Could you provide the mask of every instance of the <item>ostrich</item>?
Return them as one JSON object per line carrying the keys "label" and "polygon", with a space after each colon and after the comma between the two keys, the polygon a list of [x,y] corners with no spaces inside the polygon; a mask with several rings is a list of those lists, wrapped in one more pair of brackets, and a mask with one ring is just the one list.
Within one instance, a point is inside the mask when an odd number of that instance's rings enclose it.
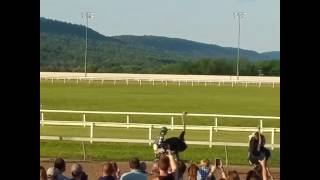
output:
{"label": "ostrich", "polygon": [[174,154],[176,155],[177,160],[179,160],[179,152],[183,152],[187,147],[184,137],[185,133],[186,126],[184,121],[184,117],[188,113],[184,112],[182,118],[183,129],[179,136],[180,137],[172,137],[165,139],[164,140],[164,136],[167,132],[167,128],[166,127],[162,127],[160,131],[160,135],[159,139],[155,142],[154,147],[154,149],[157,157],[160,153],[166,152],[168,150],[169,150]]}

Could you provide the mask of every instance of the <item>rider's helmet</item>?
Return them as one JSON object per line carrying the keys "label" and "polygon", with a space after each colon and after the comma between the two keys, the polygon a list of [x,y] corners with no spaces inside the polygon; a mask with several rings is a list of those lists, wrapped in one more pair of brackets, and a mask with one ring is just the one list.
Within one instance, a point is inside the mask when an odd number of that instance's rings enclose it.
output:
{"label": "rider's helmet", "polygon": [[166,134],[168,130],[166,127],[162,127],[160,130],[160,134],[162,135],[166,135]]}

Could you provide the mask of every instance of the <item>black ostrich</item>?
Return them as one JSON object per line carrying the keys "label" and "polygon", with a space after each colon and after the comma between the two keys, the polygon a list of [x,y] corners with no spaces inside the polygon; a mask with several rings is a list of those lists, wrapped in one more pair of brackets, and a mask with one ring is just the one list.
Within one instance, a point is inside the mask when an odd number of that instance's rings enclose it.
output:
{"label": "black ostrich", "polygon": [[153,147],[155,154],[155,158],[156,160],[159,159],[160,155],[163,153],[167,153],[167,151],[170,151],[171,153],[176,155],[177,160],[179,160],[179,152],[183,152],[187,147],[184,137],[185,133],[186,125],[185,127],[184,117],[185,117],[187,113],[185,111],[182,116],[182,119],[183,129],[179,136],[180,137],[171,137],[167,139],[164,138],[168,130],[166,127],[162,127],[160,130],[160,135],[157,140],[155,140]]}
{"label": "black ostrich", "polygon": [[267,161],[269,158],[271,153],[269,152],[271,151],[264,147],[266,142],[265,137],[264,135],[260,133],[260,129],[259,131],[255,132],[253,136],[251,138],[249,144],[249,154],[248,158],[250,163],[255,165],[259,165],[260,163],[257,161],[262,160],[265,158]]}
{"label": "black ostrich", "polygon": [[[260,127],[259,130],[253,134],[253,135],[250,140],[249,144],[248,155],[249,164],[253,165],[255,170],[259,173],[261,173],[262,169],[262,168],[259,162],[260,159],[260,161],[264,159],[265,159],[267,162],[271,154],[269,149],[265,148],[266,140],[264,135],[260,133]],[[267,174],[273,179],[268,167],[265,169],[267,170]]]}
{"label": "black ostrich", "polygon": [[168,150],[169,150],[174,154],[176,155],[177,160],[179,160],[179,153],[185,151],[187,147],[184,137],[185,133],[186,125],[185,127],[184,117],[186,114],[186,112],[184,112],[182,118],[183,129],[179,136],[180,137],[171,137],[164,140],[164,143]]}

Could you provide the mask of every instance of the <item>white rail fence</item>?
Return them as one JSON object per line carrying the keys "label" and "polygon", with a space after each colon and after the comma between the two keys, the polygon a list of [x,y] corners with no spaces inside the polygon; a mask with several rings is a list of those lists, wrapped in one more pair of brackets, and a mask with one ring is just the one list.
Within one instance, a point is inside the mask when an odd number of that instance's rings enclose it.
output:
{"label": "white rail fence", "polygon": [[210,86],[217,85],[215,86],[220,86],[224,84],[230,84],[232,87],[239,84],[247,88],[251,84],[256,84],[260,88],[262,84],[266,84],[272,85],[273,89],[276,85],[280,86],[280,77],[270,77],[248,76],[240,76],[240,79],[238,80],[233,76],[225,76],[203,75],[167,75],[145,74],[127,74],[105,73],[92,73],[85,78],[81,73],[49,73],[41,72],[40,75],[40,80],[50,80],[53,84],[55,80],[63,80],[64,83],[71,80],[76,81],[77,84],[82,81],[87,81],[89,84],[95,82],[99,82],[103,85],[105,81],[112,81],[114,85],[118,84],[122,82],[127,85],[132,84],[137,84],[142,85],[143,82],[151,84],[154,86],[155,84],[160,82],[168,87],[168,83],[173,83],[180,86],[183,85],[189,85],[193,86],[197,85]]}
{"label": "white rail fence", "polygon": [[[240,127],[218,126],[218,117],[238,118],[255,119],[259,119],[259,127],[262,132],[267,132],[271,133],[271,143],[266,145],[267,147],[276,148],[280,148],[280,144],[275,144],[274,141],[275,133],[280,133],[280,128],[263,128],[263,119],[280,119],[280,117],[266,116],[256,116],[234,115],[207,114],[181,113],[160,113],[138,112],[114,112],[92,111],[82,111],[60,110],[40,110],[41,116],[40,122],[41,126],[47,125],[76,126],[90,127],[90,137],[72,137],[50,136],[40,136],[40,139],[53,140],[87,141],[91,143],[96,142],[115,142],[138,143],[147,143],[151,145],[153,141],[152,136],[152,129],[158,129],[164,126],[171,128],[172,130],[177,129],[183,129],[183,125],[174,125],[174,117],[190,116],[191,117],[214,117],[214,121],[215,125],[213,126],[187,125],[185,129],[190,130],[209,131],[209,136],[208,141],[185,141],[189,144],[196,145],[207,145],[211,148],[213,146],[234,146],[247,147],[249,143],[227,142],[213,142],[213,132],[222,131],[245,132],[253,132],[257,131],[257,127]],[[93,137],[94,133],[94,127],[106,127],[129,128],[139,128],[148,129],[148,139],[137,139],[103,138],[97,138]],[[152,124],[130,123],[130,115],[162,116],[169,116],[172,124]],[[86,114],[99,114],[122,115],[126,115],[126,123],[104,122],[86,122]],[[44,113],[65,113],[82,114],[83,118],[82,121],[63,121],[45,120]]]}

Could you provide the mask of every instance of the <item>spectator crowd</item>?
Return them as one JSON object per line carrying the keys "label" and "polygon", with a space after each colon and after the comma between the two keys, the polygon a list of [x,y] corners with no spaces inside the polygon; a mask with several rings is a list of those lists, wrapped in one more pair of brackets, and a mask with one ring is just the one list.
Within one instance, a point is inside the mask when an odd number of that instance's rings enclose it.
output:
{"label": "spectator crowd", "polygon": [[[136,157],[129,160],[129,165],[130,171],[126,172],[122,172],[116,162],[107,162],[102,165],[101,170],[101,175],[97,180],[145,180],[149,179],[156,180],[240,180],[239,173],[235,170],[233,170],[226,172],[222,162],[220,159],[216,159],[214,164],[207,159],[201,160],[199,164],[190,162],[188,166],[185,162],[179,159],[176,159],[169,149],[166,153],[162,153],[158,159],[153,163],[150,172],[147,170],[147,166],[145,162],[142,162]],[[265,137],[258,132],[251,135],[248,159],[252,164],[255,167],[247,173],[246,180],[273,180],[267,165],[267,161],[270,155],[269,150],[264,147],[265,143]],[[89,178],[80,163],[71,164],[70,175],[65,175],[66,163],[63,158],[57,158],[54,162],[52,167],[50,167],[46,170],[43,166],[40,165],[40,180],[88,180]]]}
{"label": "spectator crowd", "polygon": [[[97,180],[147,180],[151,176],[152,180],[239,180],[241,179],[237,171],[233,170],[226,172],[222,164],[211,164],[208,159],[201,160],[200,164],[192,163],[187,167],[187,164],[181,160],[175,160],[171,154],[167,155],[163,154],[158,161],[153,163],[151,170],[148,172],[146,163],[141,161],[137,158],[130,159],[128,164],[130,169],[130,171],[122,173],[116,162],[107,162],[102,165],[101,170],[101,175]],[[40,166],[40,180],[86,180],[90,179],[82,167],[80,163],[73,163],[70,170],[71,174],[65,176],[66,164],[63,158],[57,158],[51,167],[46,170],[43,166]],[[261,167],[260,172],[254,169],[247,172],[246,180],[268,180],[272,178],[267,176],[266,164],[265,160],[260,161]]]}

